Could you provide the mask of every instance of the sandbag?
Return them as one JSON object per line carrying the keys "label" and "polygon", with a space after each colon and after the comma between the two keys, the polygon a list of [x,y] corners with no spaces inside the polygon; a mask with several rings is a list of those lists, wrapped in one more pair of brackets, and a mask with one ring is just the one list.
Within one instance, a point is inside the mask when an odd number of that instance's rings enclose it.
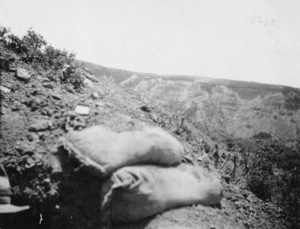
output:
{"label": "sandbag", "polygon": [[161,167],[148,165],[140,166],[129,166],[120,169],[113,174],[110,179],[106,179],[103,184],[102,191],[103,200],[102,201],[102,217],[104,221],[119,222],[131,222],[139,220],[173,208],[195,204],[210,205],[214,205],[219,203],[222,197],[222,187],[218,178],[203,168],[185,164],[182,164],[177,167]]}
{"label": "sandbag", "polygon": [[109,175],[119,168],[130,165],[139,164],[158,164],[168,166],[178,164],[180,163],[184,152],[182,145],[172,136],[158,127],[149,127],[145,126],[137,130],[130,130],[122,132],[115,132],[107,128],[100,125],[98,125],[79,131],[71,131],[64,136],[60,140],[61,145],[69,152],[70,156],[80,162],[81,165],[89,170],[92,174],[104,177]]}

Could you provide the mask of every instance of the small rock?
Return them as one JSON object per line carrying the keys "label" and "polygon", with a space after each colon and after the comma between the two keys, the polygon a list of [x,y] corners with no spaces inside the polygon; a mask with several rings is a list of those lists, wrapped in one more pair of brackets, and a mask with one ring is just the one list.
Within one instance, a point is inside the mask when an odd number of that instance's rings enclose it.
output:
{"label": "small rock", "polygon": [[156,123],[158,123],[158,119],[157,119],[156,115],[152,114],[151,115],[151,119]]}
{"label": "small rock", "polygon": [[0,90],[5,93],[8,93],[12,91],[10,89],[3,86],[0,86]]}
{"label": "small rock", "polygon": [[73,89],[71,85],[69,85],[65,84],[64,87],[65,90],[73,94],[75,94],[76,93],[74,89]]}
{"label": "small rock", "polygon": [[16,58],[16,57],[10,54],[6,54],[5,56],[7,57],[5,59],[10,62],[15,62]]}
{"label": "small rock", "polygon": [[97,78],[93,75],[87,72],[85,73],[85,77],[92,81],[97,82]]}
{"label": "small rock", "polygon": [[52,110],[48,108],[46,108],[45,111],[47,116],[51,117],[53,114],[54,113],[53,110]]}
{"label": "small rock", "polygon": [[90,108],[87,106],[82,105],[78,105],[77,107],[76,105],[75,111],[77,114],[84,115],[88,115],[90,111]]}
{"label": "small rock", "polygon": [[186,163],[193,164],[194,164],[193,159],[190,155],[186,154],[185,156],[184,154],[182,161]]}
{"label": "small rock", "polygon": [[47,82],[46,82],[42,84],[43,87],[53,89],[54,87],[51,83]]}
{"label": "small rock", "polygon": [[19,67],[16,69],[16,73],[15,76],[19,79],[27,81],[29,80],[31,76],[26,69],[22,68],[23,67]]}
{"label": "small rock", "polygon": [[245,198],[249,197],[248,196],[248,193],[243,192],[242,194],[244,197]]}
{"label": "small rock", "polygon": [[42,81],[42,83],[50,83],[51,82],[48,78],[44,78],[40,81]]}
{"label": "small rock", "polygon": [[25,167],[27,169],[31,168],[35,166],[35,162],[32,158],[28,158],[26,162]]}
{"label": "small rock", "polygon": [[19,111],[20,110],[18,104],[14,104],[11,106],[11,110],[14,111]]}
{"label": "small rock", "polygon": [[231,178],[229,175],[222,175],[222,178],[226,181],[224,182],[229,183]]}
{"label": "small rock", "polygon": [[54,93],[53,95],[52,93],[52,98],[57,99],[55,100],[60,100],[61,98],[62,97],[58,94]]}
{"label": "small rock", "polygon": [[6,107],[2,106],[0,108],[0,114],[2,115],[6,115],[10,113],[10,109]]}
{"label": "small rock", "polygon": [[36,149],[34,145],[33,144],[29,144],[22,141],[21,142],[17,142],[17,144],[15,146],[15,150],[19,153],[23,155],[27,158],[28,156],[32,156],[34,153]]}
{"label": "small rock", "polygon": [[50,178],[46,178],[45,180],[44,178],[44,182],[49,183],[51,182]]}
{"label": "small rock", "polygon": [[[39,94],[39,90],[33,90],[31,93],[31,95],[35,96]],[[30,96],[29,95],[29,97],[30,97]]]}
{"label": "small rock", "polygon": [[91,80],[90,80],[86,78],[83,80],[83,83],[86,87],[93,88],[94,86]]}
{"label": "small rock", "polygon": [[108,108],[116,108],[114,104],[110,103],[105,103],[105,106]]}
{"label": "small rock", "polygon": [[151,112],[150,108],[146,105],[142,106],[139,108],[143,111],[150,113]]}
{"label": "small rock", "polygon": [[33,131],[35,132],[47,130],[49,127],[49,121],[47,120],[38,120],[29,127],[29,131]]}
{"label": "small rock", "polygon": [[47,111],[46,110],[42,110],[41,113],[43,115],[47,115]]}
{"label": "small rock", "polygon": [[48,124],[49,129],[52,130],[56,129],[56,126],[53,122],[49,121]]}
{"label": "small rock", "polygon": [[32,133],[30,133],[26,135],[27,138],[29,142],[33,142],[38,140],[38,136],[37,138],[36,134]]}
{"label": "small rock", "polygon": [[64,115],[68,117],[73,118],[77,116],[77,113],[74,111],[69,111],[64,114]]}
{"label": "small rock", "polygon": [[76,121],[74,121],[73,126],[74,130],[80,130],[86,126],[84,122]]}
{"label": "small rock", "polygon": [[227,156],[225,152],[224,151],[221,155],[222,158],[225,159],[227,158]]}
{"label": "small rock", "polygon": [[99,108],[104,108],[105,107],[105,103],[99,101],[95,103],[96,107]]}
{"label": "small rock", "polygon": [[46,139],[45,134],[41,133],[38,134],[40,140],[42,140],[42,141]]}
{"label": "small rock", "polygon": [[16,72],[17,68],[16,69],[16,64],[14,63],[9,62],[8,70],[12,72]]}
{"label": "small rock", "polygon": [[29,108],[32,110],[30,111],[35,111],[39,109],[42,102],[42,100],[40,99],[31,99],[27,101],[25,101],[25,105]]}
{"label": "small rock", "polygon": [[10,55],[5,57],[0,57],[0,70],[9,71],[16,71],[16,67],[14,63],[13,62],[15,61],[15,57],[14,57]]}
{"label": "small rock", "polygon": [[98,92],[92,92],[91,94],[91,98],[95,99],[99,98],[99,96]]}

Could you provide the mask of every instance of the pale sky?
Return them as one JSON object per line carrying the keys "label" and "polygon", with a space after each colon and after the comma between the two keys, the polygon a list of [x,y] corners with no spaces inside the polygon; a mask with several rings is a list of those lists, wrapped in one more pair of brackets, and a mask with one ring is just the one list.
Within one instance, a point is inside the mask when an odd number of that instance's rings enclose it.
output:
{"label": "pale sky", "polygon": [[125,0],[0,0],[0,25],[11,28],[14,33],[22,35],[31,27],[43,36],[49,43],[58,48],[63,48],[77,53],[77,58],[105,66],[119,68],[133,71],[163,74],[192,75],[285,85],[300,88],[300,0],[294,0]]}

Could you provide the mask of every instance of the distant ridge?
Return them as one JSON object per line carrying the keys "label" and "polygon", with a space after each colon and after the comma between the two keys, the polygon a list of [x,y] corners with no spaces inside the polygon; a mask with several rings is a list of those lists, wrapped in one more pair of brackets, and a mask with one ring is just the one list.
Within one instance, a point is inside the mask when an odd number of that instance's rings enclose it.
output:
{"label": "distant ridge", "polygon": [[227,79],[215,78],[211,78],[202,76],[190,75],[169,75],[150,73],[138,72],[127,70],[115,68],[108,67],[86,61],[78,60],[79,62],[84,63],[93,74],[97,76],[102,76],[104,75],[113,77],[117,83],[119,83],[126,79],[135,74],[139,77],[145,78],[150,77],[155,77],[168,78],[172,80],[180,80],[191,81],[206,80],[215,84],[222,85],[230,85],[234,87],[236,86],[240,87],[263,88],[267,88],[271,90],[280,90],[284,88],[288,88],[293,89],[300,90],[300,88],[288,86],[273,84],[262,83],[251,81],[244,81]]}
{"label": "distant ridge", "polygon": [[133,72],[132,71],[110,68],[87,62],[83,62],[90,70],[93,74],[99,77],[106,75],[114,80],[114,82],[124,88],[135,91],[155,104],[169,109],[188,118],[197,125],[200,124],[204,126],[212,132],[225,133],[234,137],[250,138],[256,136],[263,136],[259,133],[265,133],[274,138],[292,145],[296,144],[300,144],[300,89],[292,87],[251,82],[223,79],[216,79],[205,77],[173,75],[163,75]]}

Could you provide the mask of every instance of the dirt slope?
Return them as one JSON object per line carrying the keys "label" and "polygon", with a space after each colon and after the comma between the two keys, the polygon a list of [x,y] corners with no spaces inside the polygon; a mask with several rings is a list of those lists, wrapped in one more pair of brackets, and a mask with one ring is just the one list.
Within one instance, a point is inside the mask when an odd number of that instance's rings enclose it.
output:
{"label": "dirt slope", "polygon": [[[79,130],[97,124],[102,124],[116,130],[121,130],[125,128],[130,120],[136,120],[163,127],[179,139],[184,146],[186,154],[185,162],[194,164],[198,166],[206,166],[212,170],[215,170],[210,159],[200,161],[196,160],[205,154],[205,146],[202,141],[211,146],[216,143],[196,128],[192,129],[193,133],[188,135],[177,135],[173,133],[178,129],[179,122],[168,109],[154,105],[134,91],[127,91],[106,77],[93,77],[86,70],[82,69],[86,84],[81,93],[76,92],[70,84],[61,84],[58,79],[61,72],[59,71],[50,74],[48,71],[35,68],[21,61],[15,61],[15,66],[24,68],[30,77],[25,79],[16,75],[15,69],[2,71],[1,80],[1,121],[0,162],[7,170],[11,182],[13,194],[13,203],[19,205],[27,204],[31,206],[30,211],[14,215],[1,216],[1,228],[32,228],[100,228],[100,216],[99,212],[101,181],[80,168],[78,164],[71,161],[66,153],[56,147],[60,136],[72,129]],[[113,225],[113,228],[198,228],[289,228],[289,221],[279,207],[264,203],[251,193],[235,185],[223,181],[224,189],[224,197],[220,206],[211,207],[195,206],[171,210],[144,221],[128,225]],[[89,107],[88,115],[79,114],[74,111],[78,105]],[[9,50],[3,49],[6,55],[17,55]]]}

